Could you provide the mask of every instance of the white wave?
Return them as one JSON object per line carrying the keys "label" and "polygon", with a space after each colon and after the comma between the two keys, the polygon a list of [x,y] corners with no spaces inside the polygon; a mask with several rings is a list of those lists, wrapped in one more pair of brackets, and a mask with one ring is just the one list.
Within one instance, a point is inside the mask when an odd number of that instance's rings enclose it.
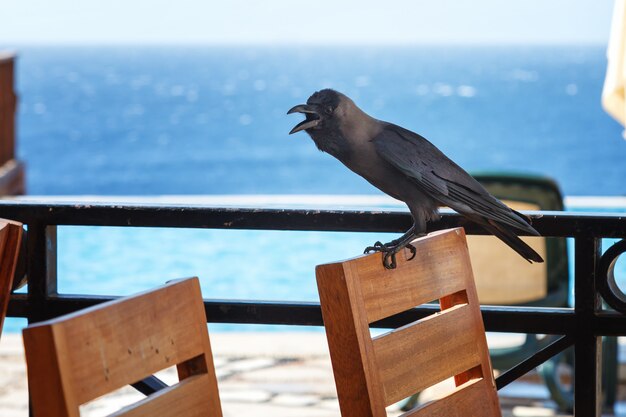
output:
{"label": "white wave", "polygon": [[539,76],[536,71],[520,69],[519,68],[512,71],[508,76],[514,80],[526,82],[534,82],[538,80]]}
{"label": "white wave", "polygon": [[452,87],[448,84],[442,83],[436,83],[433,88],[434,93],[441,96],[446,97],[448,97],[452,95],[454,91]]}
{"label": "white wave", "polygon": [[475,87],[467,85],[461,85],[457,87],[457,95],[461,97],[463,97],[470,98],[475,96],[477,91]]}
{"label": "white wave", "polygon": [[565,87],[565,91],[567,95],[573,96],[578,94],[578,86],[572,82]]}

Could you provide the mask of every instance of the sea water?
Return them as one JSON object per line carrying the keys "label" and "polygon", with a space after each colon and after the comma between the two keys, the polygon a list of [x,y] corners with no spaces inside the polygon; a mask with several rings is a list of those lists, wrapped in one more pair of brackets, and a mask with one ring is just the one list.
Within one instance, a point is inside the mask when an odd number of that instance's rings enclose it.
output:
{"label": "sea water", "polygon": [[605,46],[567,47],[503,47],[325,48],[308,46],[299,48],[135,47],[24,47],[18,49],[17,86],[19,96],[19,156],[28,163],[28,192],[36,195],[81,194],[116,195],[195,194],[366,194],[378,192],[327,155],[320,154],[304,132],[289,137],[288,132],[303,116],[285,114],[289,108],[304,101],[315,91],[329,86],[345,93],[373,117],[400,124],[425,136],[467,170],[521,171],[548,175],[558,181],[566,195],[626,195],[626,143],[621,136],[622,128],[601,109],[600,98],[606,65]]}
{"label": "sea water", "polygon": [[[468,170],[511,171],[546,175],[556,179],[566,195],[626,195],[626,143],[621,136],[621,128],[600,109],[600,96],[605,68],[605,51],[603,46],[563,47],[271,48],[158,47],[26,47],[20,48],[17,68],[19,155],[27,164],[27,185],[30,195],[56,195],[321,194],[377,194],[375,189],[327,155],[321,154],[303,132],[290,137],[287,133],[302,117],[285,113],[292,105],[303,103],[312,92],[329,86],[350,95],[369,114],[420,132]],[[355,256],[376,240],[389,240],[393,235],[353,233],[195,230],[100,227],[59,227],[58,268],[60,293],[123,295],[155,286],[175,277],[200,276],[204,298],[292,300],[317,301],[314,265]],[[257,330],[259,326],[219,325],[220,330]],[[24,322],[10,319],[6,328],[16,331]]]}

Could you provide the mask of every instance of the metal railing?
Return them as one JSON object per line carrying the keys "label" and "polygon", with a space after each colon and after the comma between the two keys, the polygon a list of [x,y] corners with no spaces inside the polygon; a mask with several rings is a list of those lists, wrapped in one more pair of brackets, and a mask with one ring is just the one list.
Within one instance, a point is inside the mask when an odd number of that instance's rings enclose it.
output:
{"label": "metal railing", "polygon": [[[219,208],[207,207],[177,207],[170,205],[130,205],[29,203],[5,201],[0,203],[0,217],[21,221],[27,225],[26,262],[29,285],[27,294],[13,294],[7,314],[12,317],[25,317],[32,323],[81,309],[111,299],[103,296],[57,294],[57,257],[56,236],[57,226],[109,226],[315,231],[370,232],[403,232],[412,224],[409,213],[358,211]],[[615,283],[614,270],[617,258],[626,251],[626,215],[558,212],[529,212],[533,220],[533,226],[545,237],[574,237],[574,268],[575,302],[573,308],[482,306],[486,331],[563,335],[551,344],[497,378],[497,386],[501,388],[570,346],[575,346],[574,412],[577,417],[600,417],[600,390],[601,336],[626,335],[626,296]],[[323,326],[319,304],[314,302],[242,301],[205,299],[205,308],[210,322]],[[433,313],[426,305],[372,324],[376,327],[396,327]],[[432,230],[461,226],[465,227],[467,234],[486,234],[483,230],[455,214],[444,213],[441,220],[430,225]],[[148,380],[136,386],[145,392],[160,388],[158,380]],[[602,255],[600,242],[604,238],[615,238],[619,241]],[[603,310],[601,298],[616,310]]]}

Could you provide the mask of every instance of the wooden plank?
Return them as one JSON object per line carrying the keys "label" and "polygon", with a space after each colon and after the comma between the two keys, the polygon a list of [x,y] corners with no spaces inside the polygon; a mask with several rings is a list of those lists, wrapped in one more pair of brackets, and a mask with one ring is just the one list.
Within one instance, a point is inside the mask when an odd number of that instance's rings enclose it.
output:
{"label": "wooden plank", "polygon": [[188,280],[165,286],[159,290],[122,299],[71,314],[62,318],[42,323],[41,326],[51,325],[54,339],[59,351],[69,352],[71,356],[62,355],[59,359],[61,368],[68,370],[68,388],[74,393],[76,404],[82,404],[130,383],[136,382],[157,371],[203,354],[205,347],[200,336],[206,334],[206,317],[198,317],[198,310],[190,300],[200,297],[197,281]]}
{"label": "wooden plank", "polygon": [[358,285],[355,285],[355,278],[339,263],[316,266],[316,274],[321,306],[342,417],[386,417],[385,405],[377,370],[373,362],[374,356],[372,342],[362,302]]}
{"label": "wooden plank", "polygon": [[491,382],[495,391],[495,385],[489,352],[486,340],[484,325],[480,308],[477,291],[473,275],[472,267],[467,246],[459,249],[459,261],[462,265],[461,268],[463,271],[462,277],[465,289],[463,293],[456,293],[445,296],[440,299],[440,305],[442,310],[450,308],[456,305],[460,302],[467,302],[470,307],[470,311],[477,335],[475,340],[476,346],[481,357],[480,367],[475,367],[463,373],[455,375],[455,382],[457,386],[477,377],[483,377]]}
{"label": "wooden plank", "polygon": [[200,356],[176,365],[180,382],[200,374],[206,374],[207,378],[207,383],[206,390],[203,395],[207,402],[210,411],[209,415],[212,417],[222,417],[221,401],[220,401],[214,362],[207,325],[206,327],[207,318],[203,302],[201,302],[201,291],[198,279],[197,278],[192,281],[194,288],[196,302],[190,304],[195,309],[194,316],[203,323],[196,335],[202,341],[204,354]]}
{"label": "wooden plank", "polygon": [[463,278],[465,263],[461,261],[464,254],[458,248],[466,248],[463,229],[458,228],[450,230],[431,233],[426,237],[412,241],[417,251],[414,259],[407,261],[407,257],[411,256],[409,251],[405,250],[397,255],[399,265],[393,270],[386,270],[381,264],[380,254],[358,258],[348,264],[354,269],[353,273],[360,276],[363,297],[366,306],[367,316],[370,323],[442,297],[463,289],[466,283]]}
{"label": "wooden plank", "polygon": [[399,417],[474,417],[501,416],[497,395],[494,390],[490,389],[489,382],[481,378],[472,380],[458,387],[449,394],[438,400],[427,403],[405,413]]}
{"label": "wooden plank", "polygon": [[14,57],[8,54],[0,62],[0,164],[4,163],[14,157],[15,139],[15,117],[17,98],[14,91]]}
{"label": "wooden plank", "polygon": [[78,408],[71,399],[71,391],[66,389],[66,385],[60,372],[58,356],[51,327],[47,326],[25,328],[23,332],[23,341],[25,348],[25,355],[27,362],[28,385],[33,416],[62,417],[80,417],[80,413]]}
{"label": "wooden plank", "polygon": [[0,166],[0,195],[18,195],[25,194],[25,168],[23,163],[14,159],[11,159]]}
{"label": "wooden plank", "polygon": [[182,416],[189,417],[216,417],[210,405],[210,399],[207,394],[210,390],[210,380],[206,374],[193,376],[177,384],[162,390],[140,401],[109,415],[109,417],[178,417]]}
{"label": "wooden plank", "polygon": [[442,312],[435,314],[374,339],[374,350],[385,394],[386,405],[392,404],[446,379],[480,365],[481,356],[475,341],[480,336],[469,305],[458,305]]}
{"label": "wooden plank", "polygon": [[23,231],[21,223],[0,219],[0,337],[2,332],[4,319],[6,315],[16,269]]}
{"label": "wooden plank", "polygon": [[7,270],[7,266],[11,266],[7,258],[3,256],[8,243],[9,232],[7,224],[0,224],[0,338],[2,333],[4,319],[5,319],[12,288],[13,284],[13,279],[14,271]]}

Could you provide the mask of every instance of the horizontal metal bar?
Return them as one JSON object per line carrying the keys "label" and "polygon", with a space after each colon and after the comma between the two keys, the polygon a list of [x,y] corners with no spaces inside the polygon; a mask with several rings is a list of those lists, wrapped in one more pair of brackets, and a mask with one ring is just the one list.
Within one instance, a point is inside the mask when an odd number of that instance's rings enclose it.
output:
{"label": "horizontal metal bar", "polygon": [[595,336],[618,336],[623,335],[622,329],[626,329],[626,316],[619,313],[606,311],[597,313],[593,319],[592,329]]}
{"label": "horizontal metal bar", "polygon": [[163,381],[153,375],[151,375],[141,381],[131,384],[136,390],[147,396],[152,394],[169,386],[163,382]]}
{"label": "horizontal metal bar", "polygon": [[[523,307],[515,306],[492,306],[482,305],[481,310],[486,331],[518,333],[553,334],[559,335],[575,333],[576,329],[574,311],[568,308]],[[396,328],[425,317],[439,311],[439,305],[421,306],[401,313],[374,323],[370,326],[380,328]]]}
{"label": "horizontal metal bar", "polygon": [[[388,211],[352,211],[330,210],[223,208],[203,206],[141,205],[81,204],[0,201],[0,217],[9,218],[26,223],[40,223],[48,225],[75,225],[165,227],[268,230],[346,231],[365,232],[399,232],[407,230],[412,222],[408,212]],[[579,236],[617,238],[626,236],[626,214],[554,212],[537,212],[525,212],[532,217],[533,226],[544,236]],[[456,214],[445,211],[440,222],[430,224],[432,230],[458,226],[464,226],[468,234],[485,234],[484,230]]]}
{"label": "horizontal metal bar", "polygon": [[[318,302],[303,302],[231,300],[205,300],[205,308],[209,323],[264,324],[310,326],[323,326],[321,311]],[[573,309],[561,308],[482,306],[482,313],[487,331],[525,333],[558,334],[574,334],[576,329]],[[51,318],[92,306],[118,297],[103,296],[62,295],[45,299],[45,310]],[[372,324],[375,328],[396,328],[432,314],[439,309],[434,305],[415,308]],[[9,316],[18,317],[26,317],[29,310],[29,301],[24,294],[13,295],[9,307]],[[626,327],[622,326],[620,334],[626,335]]]}
{"label": "horizontal metal bar", "polygon": [[566,308],[528,307],[494,306],[481,306],[484,323],[487,331],[521,333],[550,334],[573,334],[577,332],[574,309]]}
{"label": "horizontal metal bar", "polygon": [[39,221],[59,225],[133,226],[144,227],[167,227],[267,230],[369,231],[376,232],[384,231],[393,232],[409,228],[412,222],[408,213],[398,212],[377,212],[320,210],[259,209],[233,208],[156,206],[134,205],[82,205],[54,204],[50,205],[28,204],[16,204],[0,202],[0,216],[28,223]]}
{"label": "horizontal metal bar", "polygon": [[[205,300],[205,310],[209,323],[263,324],[314,326],[322,326],[323,324],[319,303],[313,302],[297,302],[250,300]],[[47,319],[53,318],[119,298],[115,296],[68,295],[60,295],[45,299],[46,311],[48,315]],[[25,294],[13,294],[8,307],[8,316],[15,317],[27,317],[30,308],[28,299]]]}
{"label": "horizontal metal bar", "polygon": [[574,338],[570,336],[562,336],[520,363],[500,375],[496,380],[496,388],[499,390],[518,379],[533,369],[545,362],[552,357],[556,355],[574,344]]}

